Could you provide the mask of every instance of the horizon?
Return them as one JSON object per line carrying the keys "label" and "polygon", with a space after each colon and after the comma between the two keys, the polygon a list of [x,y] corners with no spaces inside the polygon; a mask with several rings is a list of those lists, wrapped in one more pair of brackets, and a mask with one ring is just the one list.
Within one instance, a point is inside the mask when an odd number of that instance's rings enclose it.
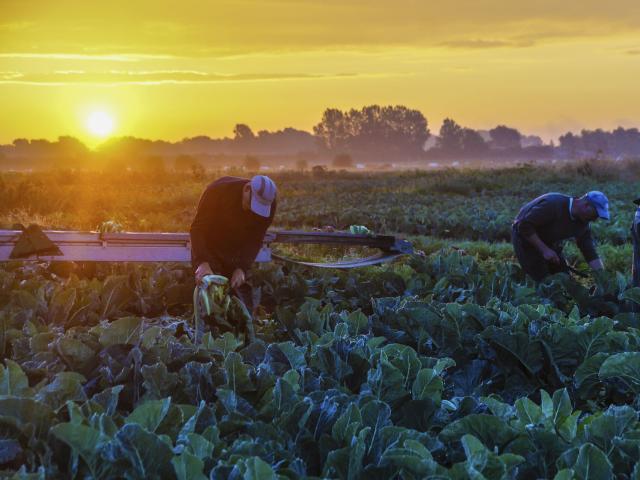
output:
{"label": "horizon", "polygon": [[[69,134],[92,146],[111,135],[162,139],[173,142],[200,135],[216,138],[228,136],[236,123],[243,122],[258,130],[279,130],[289,126],[310,132],[326,107],[349,109],[371,104],[401,104],[424,112],[433,135],[444,118],[452,118],[465,127],[485,131],[499,124],[513,126],[528,135],[538,135],[547,142],[570,130],[639,126],[639,102],[634,79],[640,71],[640,6],[633,1],[597,2],[557,2],[458,1],[445,4],[404,0],[390,8],[386,2],[332,1],[319,5],[309,1],[241,2],[187,0],[178,12],[167,2],[111,2],[105,6],[73,0],[57,2],[55,8],[43,0],[25,2],[5,0],[0,28],[0,92],[5,110],[0,125],[0,143],[5,144],[17,138],[55,138]],[[99,125],[88,119],[98,117]]]}

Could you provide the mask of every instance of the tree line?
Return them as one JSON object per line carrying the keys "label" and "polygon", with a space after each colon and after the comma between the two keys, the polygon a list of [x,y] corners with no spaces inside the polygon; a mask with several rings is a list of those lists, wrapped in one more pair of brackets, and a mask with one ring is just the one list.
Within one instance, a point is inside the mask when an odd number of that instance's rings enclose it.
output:
{"label": "tree line", "polygon": [[578,133],[569,132],[559,137],[558,145],[544,143],[540,137],[522,134],[518,129],[502,124],[488,130],[478,130],[463,126],[450,118],[445,118],[436,136],[431,133],[427,119],[420,111],[400,105],[390,106],[371,105],[356,109],[343,110],[328,107],[311,132],[290,128],[274,131],[261,130],[256,133],[246,124],[236,124],[232,137],[216,138],[197,136],[174,142],[126,137],[111,138],[92,151],[78,139],[62,135],[56,141],[17,139],[10,145],[0,145],[0,166],[20,160],[26,165],[32,167],[53,159],[68,166],[78,166],[89,157],[114,165],[128,167],[134,158],[137,165],[152,168],[170,157],[181,169],[195,169],[201,159],[216,159],[255,169],[263,158],[281,158],[302,168],[309,163],[333,163],[338,167],[350,167],[356,162],[396,162],[438,159],[530,159],[640,156],[640,132],[635,128],[625,129],[621,127],[609,132],[601,130],[583,130]]}

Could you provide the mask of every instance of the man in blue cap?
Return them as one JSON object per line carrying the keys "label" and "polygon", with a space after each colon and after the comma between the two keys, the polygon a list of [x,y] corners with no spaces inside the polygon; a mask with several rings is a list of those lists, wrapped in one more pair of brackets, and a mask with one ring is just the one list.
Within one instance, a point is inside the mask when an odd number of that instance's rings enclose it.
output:
{"label": "man in blue cap", "polygon": [[247,274],[261,247],[265,233],[272,222],[275,214],[277,189],[275,183],[267,176],[257,175],[250,179],[235,177],[224,177],[210,183],[200,198],[196,214],[191,226],[190,232],[192,255],[192,265],[195,271],[196,284],[200,282],[204,276],[215,273],[229,277],[232,290],[252,312],[251,288],[245,283]]}
{"label": "man in blue cap", "polygon": [[512,232],[512,241],[517,259],[525,272],[538,283],[549,274],[565,271],[567,267],[561,253],[563,240],[574,238],[586,261],[593,270],[602,270],[604,266],[596,251],[591,234],[590,222],[600,218],[610,220],[608,199],[602,192],[592,191],[579,198],[556,193],[547,193],[533,200],[522,207],[513,223]]}

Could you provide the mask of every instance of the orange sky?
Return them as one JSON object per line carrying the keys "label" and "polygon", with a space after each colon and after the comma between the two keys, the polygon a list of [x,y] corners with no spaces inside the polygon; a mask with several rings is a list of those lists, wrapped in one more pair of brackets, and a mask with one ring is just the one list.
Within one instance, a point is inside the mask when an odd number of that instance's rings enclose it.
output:
{"label": "orange sky", "polygon": [[311,129],[326,107],[351,108],[371,104],[402,104],[423,111],[435,133],[446,115],[472,128],[490,128],[501,122],[550,138],[570,129],[640,125],[640,95],[637,88],[640,71],[640,1],[474,0],[440,2],[421,0],[304,0],[252,1],[183,0],[176,2],[153,0],[94,2],[83,0],[0,0],[0,143],[7,143],[18,137],[55,139],[58,135],[71,134],[91,143],[97,141],[87,129],[87,118],[94,111],[104,111],[114,119],[114,134],[175,140],[194,135],[231,136],[234,123],[248,123],[254,130],[293,127]]}

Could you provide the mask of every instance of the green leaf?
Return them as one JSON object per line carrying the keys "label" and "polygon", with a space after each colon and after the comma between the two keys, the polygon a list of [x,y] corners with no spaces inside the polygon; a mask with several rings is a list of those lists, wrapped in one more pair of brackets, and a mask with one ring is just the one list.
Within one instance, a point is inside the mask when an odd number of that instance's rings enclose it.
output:
{"label": "green leaf", "polygon": [[35,396],[36,399],[45,403],[55,410],[63,406],[68,400],[77,401],[86,401],[87,399],[82,385],[86,381],[85,377],[75,372],[60,372],[55,376],[53,381],[39,390]]}
{"label": "green leaf", "polygon": [[254,391],[255,387],[250,378],[248,365],[243,363],[241,355],[235,352],[230,352],[225,359],[224,365],[227,382],[224,385],[235,393],[240,393],[250,391]]}
{"label": "green leaf", "polygon": [[518,437],[519,433],[503,420],[492,415],[482,414],[471,414],[449,424],[441,431],[440,436],[443,440],[449,442],[458,440],[467,434],[471,434],[492,450],[496,448],[501,449]]}
{"label": "green leaf", "polygon": [[235,351],[238,347],[242,345],[242,341],[237,338],[230,332],[225,332],[222,336],[211,341],[207,348],[212,349],[216,349],[220,350],[225,357],[231,352]]}
{"label": "green leaf", "polygon": [[625,352],[609,356],[603,363],[599,371],[599,377],[604,380],[614,378],[618,378],[624,381],[627,386],[636,393],[640,393],[640,352]]}
{"label": "green leaf", "polygon": [[636,304],[640,305],[640,288],[638,287],[634,287],[625,291],[619,296],[620,300],[627,300],[635,303]]}
{"label": "green leaf", "polygon": [[296,346],[292,341],[288,341],[286,342],[281,342],[277,344],[279,349],[286,357],[292,369],[297,369],[306,367],[307,364],[305,358],[305,348]]}
{"label": "green leaf", "polygon": [[243,480],[277,480],[277,476],[270,464],[265,462],[259,457],[252,457],[245,460],[244,463],[246,469],[243,476]]}
{"label": "green leaf", "polygon": [[427,398],[431,399],[439,407],[444,386],[442,378],[438,376],[435,369],[425,368],[419,371],[413,384],[412,389],[412,398],[416,400],[421,400]]}
{"label": "green leaf", "polygon": [[359,309],[353,312],[352,312],[346,316],[346,321],[348,325],[350,335],[357,335],[361,333],[365,333],[368,329],[368,317]]}
{"label": "green leaf", "polygon": [[46,436],[55,417],[53,412],[49,406],[45,404],[30,398],[14,397],[0,397],[0,420],[14,425],[28,437],[32,436],[39,438]]}
{"label": "green leaf", "polygon": [[104,347],[119,344],[127,344],[134,345],[139,344],[144,323],[144,319],[137,317],[130,316],[124,317],[107,324],[102,324],[91,330],[99,332],[99,342]]}
{"label": "green leaf", "polygon": [[462,436],[461,441],[467,460],[470,473],[475,472],[481,472],[487,464],[489,456],[489,452],[483,443],[473,435],[467,434]]}
{"label": "green leaf", "polygon": [[90,366],[95,357],[95,351],[90,347],[80,340],[71,337],[63,336],[58,339],[56,343],[59,351],[63,356],[67,362],[72,364],[76,369],[80,369],[88,365]]}
{"label": "green leaf", "polygon": [[541,407],[536,404],[528,398],[524,397],[519,399],[515,402],[515,406],[518,418],[524,425],[531,425],[542,424],[545,418],[543,415]]}
{"label": "green leaf", "polygon": [[589,421],[584,423],[584,433],[585,441],[592,443],[607,452],[612,451],[619,446],[618,442],[626,436],[627,432],[631,431],[636,432],[636,427],[638,419],[638,415],[636,411],[630,407],[626,406],[610,406],[606,411],[597,413],[588,418]]}
{"label": "green leaf", "polygon": [[347,407],[341,415],[337,419],[332,428],[332,436],[340,445],[348,445],[355,436],[357,432],[362,426],[362,417],[359,409],[355,403],[349,403]]}
{"label": "green leaf", "polygon": [[139,424],[131,423],[123,426],[117,433],[114,439],[104,448],[104,458],[110,462],[116,463],[129,478],[159,478],[172,480],[176,478],[176,474],[172,464],[173,454],[172,448],[160,437],[144,429]]}
{"label": "green leaf", "polygon": [[595,389],[602,383],[599,376],[599,370],[604,362],[608,357],[608,353],[600,352],[584,360],[582,364],[576,369],[574,376],[574,382],[579,394],[581,398],[591,398]]}
{"label": "green leaf", "polygon": [[52,324],[63,325],[67,320],[75,304],[77,291],[73,288],[61,287],[55,291],[49,303],[49,307],[47,317],[47,323]]}
{"label": "green leaf", "polygon": [[575,477],[575,473],[573,469],[563,469],[559,471],[558,471],[553,480],[573,480]]}
{"label": "green leaf", "polygon": [[101,460],[100,450],[102,446],[108,439],[101,434],[101,432],[95,429],[81,424],[65,423],[60,423],[51,428],[52,433],[71,448],[74,454],[80,456],[88,466],[94,478],[98,476],[98,464]]}
{"label": "green leaf", "polygon": [[155,432],[166,416],[171,405],[171,397],[168,397],[162,400],[154,400],[148,401],[140,405],[125,419],[125,423],[136,423],[150,432]]}
{"label": "green leaf", "polygon": [[179,378],[178,374],[169,372],[165,364],[161,362],[158,362],[152,365],[144,365],[141,369],[142,376],[144,379],[143,386],[146,392],[145,396],[150,399],[158,400],[166,397],[170,395],[178,384]]}
{"label": "green leaf", "polygon": [[435,473],[437,466],[432,457],[428,449],[420,443],[414,440],[404,440],[402,447],[391,447],[386,449],[377,464],[382,467],[394,467],[402,472],[407,472],[419,478],[431,474]]}
{"label": "green leaf", "polygon": [[580,447],[579,453],[576,461],[573,466],[575,478],[582,480],[607,480],[613,478],[613,471],[612,466],[607,457],[601,450],[592,444],[586,443]]}
{"label": "green leaf", "polygon": [[0,395],[15,396],[32,396],[33,390],[29,388],[28,378],[22,369],[19,364],[9,359],[5,359],[5,368],[0,364]]}
{"label": "green leaf", "polygon": [[204,462],[197,457],[186,452],[172,458],[171,462],[175,470],[176,476],[178,480],[207,480],[208,477],[204,475],[203,471],[204,467]]}

